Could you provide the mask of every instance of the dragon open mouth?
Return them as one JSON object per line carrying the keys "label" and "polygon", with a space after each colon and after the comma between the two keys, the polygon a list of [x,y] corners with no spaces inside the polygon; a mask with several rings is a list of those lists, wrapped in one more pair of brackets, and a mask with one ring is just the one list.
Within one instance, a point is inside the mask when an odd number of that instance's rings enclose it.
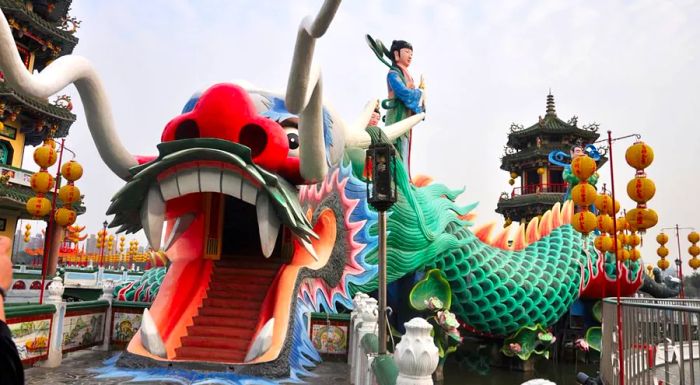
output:
{"label": "dragon open mouth", "polygon": [[172,262],[156,299],[145,315],[141,330],[130,343],[128,350],[132,353],[160,360],[177,361],[202,361],[229,364],[249,364],[273,361],[278,358],[290,333],[289,325],[302,269],[320,270],[328,261],[335,237],[335,218],[331,215],[319,216],[314,227],[299,205],[296,188],[281,178],[264,170],[252,162],[248,147],[224,140],[199,138],[160,143],[158,159],[131,169],[134,176],[114,197],[109,213],[115,215],[111,226],[121,226],[120,230],[134,232],[143,228],[153,248],[160,247],[164,223],[168,221],[163,246]]}

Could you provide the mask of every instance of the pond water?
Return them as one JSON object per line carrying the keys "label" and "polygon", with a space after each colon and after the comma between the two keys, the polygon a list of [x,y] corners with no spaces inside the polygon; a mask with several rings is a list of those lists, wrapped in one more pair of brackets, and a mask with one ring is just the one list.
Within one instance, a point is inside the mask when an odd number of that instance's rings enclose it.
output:
{"label": "pond water", "polygon": [[591,376],[596,376],[599,369],[599,361],[596,352],[587,356],[584,352],[578,352],[576,361],[572,352],[564,359],[557,361],[551,359],[537,358],[534,367],[534,371],[525,372],[520,370],[503,367],[504,362],[494,363],[490,361],[491,354],[483,349],[465,350],[456,353],[448,359],[444,369],[444,378],[443,385],[518,385],[528,380],[538,378],[546,379],[560,385],[576,385],[576,373],[583,372]]}

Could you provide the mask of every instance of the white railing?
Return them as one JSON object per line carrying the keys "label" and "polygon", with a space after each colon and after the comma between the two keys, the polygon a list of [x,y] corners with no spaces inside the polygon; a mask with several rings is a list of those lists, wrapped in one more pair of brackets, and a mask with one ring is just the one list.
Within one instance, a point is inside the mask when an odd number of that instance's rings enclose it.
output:
{"label": "white railing", "polygon": [[621,298],[622,329],[622,358],[619,353],[616,298],[607,298],[603,304],[603,322],[601,352],[601,376],[604,384],[620,384],[620,363],[622,362],[624,371],[623,384],[674,384],[683,385],[700,384],[700,300],[687,299],[683,300],[673,299]]}

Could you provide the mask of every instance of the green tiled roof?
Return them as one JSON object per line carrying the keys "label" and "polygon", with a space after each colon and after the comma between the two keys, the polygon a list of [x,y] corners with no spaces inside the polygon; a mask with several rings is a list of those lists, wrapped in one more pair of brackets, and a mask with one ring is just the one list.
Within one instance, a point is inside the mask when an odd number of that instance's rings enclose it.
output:
{"label": "green tiled roof", "polygon": [[520,195],[507,199],[499,199],[496,212],[504,208],[510,208],[526,206],[536,204],[543,204],[551,206],[558,202],[562,202],[563,193],[537,193],[533,194]]}
{"label": "green tiled roof", "polygon": [[513,167],[512,164],[532,160],[532,161],[543,160],[545,164],[549,163],[548,156],[551,151],[562,150],[561,145],[553,144],[543,144],[540,148],[536,147],[530,147],[514,153],[504,155],[501,159],[501,166],[500,168],[506,171],[510,171],[514,168],[516,169],[519,167]]}
{"label": "green tiled roof", "polygon": [[58,39],[61,46],[61,54],[70,54],[75,46],[78,42],[78,38],[71,33],[57,28],[56,24],[50,22],[44,19],[35,13],[27,10],[23,1],[13,0],[0,0],[0,7],[7,16],[12,15],[26,22],[32,23],[39,33],[43,35],[50,36]]}

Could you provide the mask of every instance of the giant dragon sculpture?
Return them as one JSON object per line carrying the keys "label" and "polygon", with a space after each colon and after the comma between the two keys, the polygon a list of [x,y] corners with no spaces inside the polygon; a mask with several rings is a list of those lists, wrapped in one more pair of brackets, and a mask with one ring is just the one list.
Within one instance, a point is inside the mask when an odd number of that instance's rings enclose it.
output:
{"label": "giant dragon sculpture", "polygon": [[[336,311],[339,305],[350,309],[355,292],[371,292],[377,288],[377,258],[376,213],[367,205],[367,181],[354,174],[345,152],[368,147],[372,139],[364,130],[375,105],[371,102],[352,123],[346,123],[323,99],[320,71],[313,63],[314,43],[327,31],[341,0],[327,0],[314,18],[304,18],[299,29],[285,94],[277,94],[246,84],[217,84],[191,97],[181,114],[165,125],[157,156],[133,156],[120,141],[105,89],[88,60],[73,54],[59,58],[40,73],[30,74],[22,64],[5,17],[0,18],[0,64],[8,84],[27,96],[44,99],[73,83],[81,96],[89,129],[102,160],[126,185],[115,195],[108,213],[115,215],[111,225],[129,233],[143,229],[153,249],[165,249],[171,263],[151,307],[122,359],[124,365],[154,366],[205,361],[225,369],[234,366],[238,375],[294,377],[320,359],[306,335],[302,316],[309,311]],[[609,258],[604,258],[568,224],[573,211],[571,203],[557,204],[543,216],[515,229],[511,246],[508,232],[492,235],[492,226],[475,228],[470,220],[475,204],[463,207],[454,202],[461,192],[436,183],[412,183],[405,169],[398,165],[398,202],[388,214],[388,281],[437,267],[444,273],[453,291],[452,309],[462,323],[484,334],[507,336],[527,325],[553,325],[579,296],[600,297],[611,293]],[[224,290],[229,301],[247,302],[219,273],[254,260],[251,276],[270,266],[266,261],[276,261],[267,285],[261,289],[259,308],[246,336],[221,334],[221,343],[243,339],[244,355],[211,355],[211,350],[183,349],[187,341],[195,341],[201,331],[192,322],[214,300],[213,290]],[[623,296],[635,292],[641,284],[641,267],[634,263],[622,267]],[[423,113],[383,128],[389,139],[396,139],[424,119]],[[218,308],[217,313],[232,316],[228,309]],[[245,283],[247,277],[228,278]]]}

